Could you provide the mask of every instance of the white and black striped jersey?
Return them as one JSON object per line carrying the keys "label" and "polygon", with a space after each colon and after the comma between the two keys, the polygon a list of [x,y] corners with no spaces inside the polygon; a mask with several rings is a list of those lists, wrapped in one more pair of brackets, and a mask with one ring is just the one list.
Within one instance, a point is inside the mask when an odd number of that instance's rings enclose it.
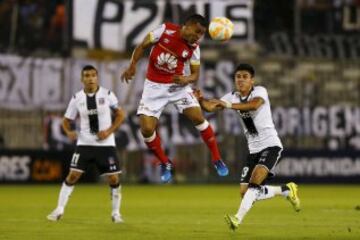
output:
{"label": "white and black striped jersey", "polygon": [[79,114],[80,120],[80,131],[78,135],[77,145],[90,146],[115,146],[115,141],[114,134],[112,134],[107,138],[103,140],[98,140],[96,133],[100,131],[104,130],[108,128],[112,125],[112,120],[111,115],[112,109],[119,108],[118,104],[118,100],[114,93],[102,87],[99,87],[98,92],[91,94],[87,94],[82,90],[78,92],[74,95],[70,101],[64,116],[71,120],[75,120]]}
{"label": "white and black striped jersey", "polygon": [[241,121],[248,143],[250,153],[256,153],[268,147],[278,146],[282,148],[282,144],[279,138],[273,122],[271,111],[270,103],[268,95],[266,88],[259,86],[254,86],[250,94],[246,97],[241,97],[238,92],[232,92],[228,93],[221,98],[222,101],[234,103],[244,103],[258,97],[263,99],[264,103],[255,111],[237,111],[241,119]]}

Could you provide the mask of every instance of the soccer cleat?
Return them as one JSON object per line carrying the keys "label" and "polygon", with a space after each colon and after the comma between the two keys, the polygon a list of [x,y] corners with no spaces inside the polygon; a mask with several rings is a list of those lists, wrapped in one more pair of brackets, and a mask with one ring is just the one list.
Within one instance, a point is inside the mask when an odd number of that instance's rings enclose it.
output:
{"label": "soccer cleat", "polygon": [[223,161],[221,160],[217,160],[214,162],[214,166],[217,171],[218,175],[221,176],[227,176],[229,173],[229,171],[227,167]]}
{"label": "soccer cleat", "polygon": [[296,212],[299,212],[301,210],[300,201],[300,200],[297,193],[298,191],[298,187],[295,183],[291,182],[285,185],[289,188],[289,195],[287,196],[287,200],[289,200],[293,207]]}
{"label": "soccer cleat", "polygon": [[124,221],[119,213],[115,213],[117,214],[113,214],[112,217],[112,222],[115,223],[123,223]]}
{"label": "soccer cleat", "polygon": [[233,216],[228,214],[226,215],[225,216],[225,220],[227,224],[228,224],[230,229],[234,231],[238,228],[241,222],[238,220],[236,216]]}
{"label": "soccer cleat", "polygon": [[172,177],[172,172],[171,174],[172,167],[172,163],[170,160],[166,163],[162,163],[160,164],[161,170],[161,180],[163,183],[167,183],[167,182],[171,181]]}
{"label": "soccer cleat", "polygon": [[63,211],[61,211],[57,209],[54,210],[54,211],[50,213],[47,217],[48,220],[53,221],[59,221],[63,215]]}

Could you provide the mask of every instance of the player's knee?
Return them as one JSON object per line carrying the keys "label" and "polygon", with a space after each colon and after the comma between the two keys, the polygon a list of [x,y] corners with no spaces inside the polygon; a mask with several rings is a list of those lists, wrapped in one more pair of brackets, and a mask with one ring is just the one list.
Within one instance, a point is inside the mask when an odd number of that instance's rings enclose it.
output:
{"label": "player's knee", "polygon": [[190,120],[191,120],[194,125],[196,126],[204,124],[207,124],[205,121],[204,117],[201,115],[194,115],[196,116],[192,116]]}
{"label": "player's knee", "polygon": [[67,176],[66,181],[67,183],[71,185],[75,184],[80,178],[81,174],[75,174],[71,173]]}
{"label": "player's knee", "polygon": [[152,136],[155,130],[151,125],[142,125],[141,128],[141,132],[144,137],[148,137]]}
{"label": "player's knee", "polygon": [[119,179],[118,175],[109,175],[108,180],[109,180],[109,184],[110,186],[114,186],[119,184]]}
{"label": "player's knee", "polygon": [[246,190],[244,191],[240,191],[240,195],[242,199],[243,198],[246,192]]}
{"label": "player's knee", "polygon": [[240,190],[240,194],[241,198],[243,198],[247,190],[247,187],[241,187]]}

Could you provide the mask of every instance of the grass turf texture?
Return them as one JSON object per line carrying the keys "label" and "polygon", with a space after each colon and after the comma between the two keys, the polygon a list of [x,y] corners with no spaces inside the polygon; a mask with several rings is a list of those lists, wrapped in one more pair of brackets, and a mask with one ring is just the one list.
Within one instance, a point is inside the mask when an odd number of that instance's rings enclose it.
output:
{"label": "grass turf texture", "polygon": [[104,239],[164,239],[168,240],[187,239],[334,239],[360,239],[360,186],[326,185],[322,186],[300,185],[299,193],[302,201],[302,211],[298,213],[294,212],[290,204],[283,197],[278,197],[265,201],[257,202],[246,217],[243,223],[236,232],[230,231],[224,221],[224,214],[229,213],[235,213],[239,204],[238,185],[179,185],[153,186],[123,185],[123,191],[122,212],[125,224],[113,224],[110,219],[110,195],[108,187],[102,184],[96,185],[90,185],[78,184],[74,191],[62,220],[54,223],[46,220],[46,215],[52,211],[56,204],[60,185],[0,185],[0,240],[48,239],[55,240],[60,239],[95,240]]}

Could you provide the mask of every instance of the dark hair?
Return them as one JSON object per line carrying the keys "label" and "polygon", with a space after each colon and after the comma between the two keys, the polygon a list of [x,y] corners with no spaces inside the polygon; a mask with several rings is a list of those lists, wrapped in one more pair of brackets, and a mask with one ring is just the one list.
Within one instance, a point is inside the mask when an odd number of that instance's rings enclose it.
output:
{"label": "dark hair", "polygon": [[81,74],[82,76],[84,71],[95,70],[97,74],[97,70],[94,66],[90,65],[85,65],[82,69]]}
{"label": "dark hair", "polygon": [[237,71],[246,71],[250,73],[251,77],[254,77],[255,75],[255,70],[253,66],[249,64],[245,63],[240,63],[242,64],[239,64],[236,68],[234,72],[234,77]]}
{"label": "dark hair", "polygon": [[184,22],[185,24],[190,23],[198,23],[202,26],[206,28],[208,27],[208,22],[202,15],[198,14],[193,14],[186,18],[185,22]]}

